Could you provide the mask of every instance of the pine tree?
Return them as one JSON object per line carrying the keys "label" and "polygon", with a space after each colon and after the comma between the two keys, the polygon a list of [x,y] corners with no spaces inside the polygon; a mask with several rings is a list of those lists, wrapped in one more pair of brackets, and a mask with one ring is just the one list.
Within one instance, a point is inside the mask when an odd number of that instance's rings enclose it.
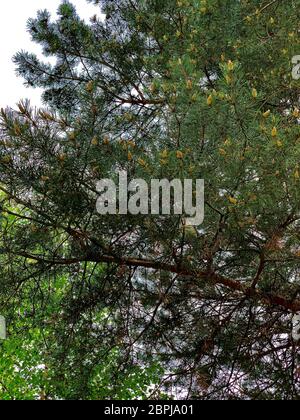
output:
{"label": "pine tree", "polygon": [[[122,381],[136,370],[146,368],[162,377],[154,396],[159,398],[177,388],[181,396],[198,399],[299,399],[298,347],[292,338],[292,317],[300,311],[299,288],[299,209],[300,205],[299,82],[292,77],[292,57],[299,54],[298,21],[299,1],[232,0],[96,0],[106,17],[104,22],[95,15],[88,24],[81,20],[72,4],[63,1],[55,22],[46,10],[27,23],[33,40],[42,46],[45,57],[56,57],[56,64],[51,65],[24,51],[14,56],[18,71],[29,86],[42,87],[45,109],[33,110],[28,101],[21,101],[17,109],[2,109],[0,159],[1,223],[1,305],[13,330],[25,309],[28,324],[46,331],[44,357],[51,369],[51,398],[64,393],[65,398],[100,399],[99,369],[115,354],[107,398],[116,398]],[[180,227],[180,216],[100,216],[96,211],[96,181],[105,177],[117,181],[118,169],[127,170],[130,179],[205,179],[205,219],[202,227],[192,232]]]}

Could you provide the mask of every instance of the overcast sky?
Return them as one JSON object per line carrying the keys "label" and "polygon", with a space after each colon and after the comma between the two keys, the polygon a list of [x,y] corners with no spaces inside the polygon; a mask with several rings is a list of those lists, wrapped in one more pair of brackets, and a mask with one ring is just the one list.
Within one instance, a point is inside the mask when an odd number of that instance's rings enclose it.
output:
{"label": "overcast sky", "polygon": [[[0,78],[0,107],[13,106],[23,98],[29,98],[33,105],[40,105],[40,100],[41,90],[24,87],[22,78],[16,76],[15,71],[15,67],[12,61],[12,56],[21,49],[40,54],[41,48],[31,41],[30,36],[26,31],[26,23],[28,18],[36,16],[37,9],[48,9],[54,18],[58,7],[61,2],[60,0],[9,0],[0,2],[0,55],[1,59]],[[72,0],[71,2],[76,6],[77,10],[82,17],[87,20],[100,10],[91,4],[86,2],[86,0]]]}

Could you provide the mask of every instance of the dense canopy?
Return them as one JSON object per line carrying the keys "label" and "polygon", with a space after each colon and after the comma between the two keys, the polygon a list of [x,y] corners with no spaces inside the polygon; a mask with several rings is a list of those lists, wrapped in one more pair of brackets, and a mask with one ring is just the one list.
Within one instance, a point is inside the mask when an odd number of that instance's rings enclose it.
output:
{"label": "dense canopy", "polygon": [[[298,399],[300,394],[299,348],[292,337],[292,317],[300,311],[299,244],[300,212],[300,180],[299,81],[292,77],[292,58],[299,54],[299,0],[100,0],[95,2],[95,14],[89,24],[80,19],[71,3],[63,2],[54,21],[46,10],[27,23],[32,39],[43,47],[44,61],[24,50],[15,56],[17,70],[28,86],[43,87],[45,109],[32,109],[28,101],[22,100],[16,109],[2,109],[0,139],[0,264],[0,313],[7,318],[8,340],[1,344],[0,373],[1,399],[130,399],[138,398],[243,399]],[[127,170],[129,179],[205,179],[205,221],[198,229],[184,228],[181,216],[110,215],[100,216],[96,210],[96,182],[103,178],[118,179],[117,172]],[[100,8],[106,18],[99,17]]]}

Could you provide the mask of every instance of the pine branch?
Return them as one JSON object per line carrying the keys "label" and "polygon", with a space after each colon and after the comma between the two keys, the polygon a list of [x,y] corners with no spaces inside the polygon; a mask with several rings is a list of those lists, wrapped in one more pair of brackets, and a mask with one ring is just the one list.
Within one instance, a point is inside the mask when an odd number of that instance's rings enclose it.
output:
{"label": "pine branch", "polygon": [[253,282],[248,285],[243,284],[241,281],[228,278],[220,275],[214,272],[201,271],[197,272],[182,268],[175,265],[144,259],[122,257],[118,257],[110,255],[88,255],[84,257],[61,259],[49,258],[20,251],[16,255],[31,259],[43,264],[58,265],[70,265],[83,262],[88,262],[114,264],[131,267],[165,271],[180,276],[200,279],[205,280],[214,285],[218,285],[223,286],[235,292],[239,292],[244,299],[246,297],[257,301],[264,305],[281,307],[291,312],[295,313],[300,311],[300,300],[291,300],[276,294],[269,294],[253,288]]}

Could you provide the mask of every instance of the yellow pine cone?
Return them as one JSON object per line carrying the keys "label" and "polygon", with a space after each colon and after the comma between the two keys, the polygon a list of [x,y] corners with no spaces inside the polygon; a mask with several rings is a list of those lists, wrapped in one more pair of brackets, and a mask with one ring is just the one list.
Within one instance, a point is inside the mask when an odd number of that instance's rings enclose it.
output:
{"label": "yellow pine cone", "polygon": [[300,173],[299,169],[296,169],[295,173],[294,171],[294,177],[297,181],[298,180],[300,179]]}
{"label": "yellow pine cone", "polygon": [[227,74],[225,78],[227,83],[229,86],[232,82],[232,78],[228,75]]}
{"label": "yellow pine cone", "polygon": [[8,164],[12,162],[12,160],[11,156],[7,155],[5,157],[4,155],[1,159],[1,162],[5,164]]}
{"label": "yellow pine cone", "polygon": [[132,147],[133,148],[137,147],[136,146],[136,144],[133,140],[129,140],[128,142],[128,146]]}
{"label": "yellow pine cone", "polygon": [[164,151],[160,153],[160,155],[163,159],[167,159],[168,157],[168,151],[165,149]]}
{"label": "yellow pine cone", "polygon": [[298,108],[295,108],[293,112],[293,116],[296,118],[299,118],[300,114],[300,112]]}
{"label": "yellow pine cone", "polygon": [[229,71],[233,71],[235,66],[234,61],[233,63],[230,59],[227,64],[227,67]]}
{"label": "yellow pine cone", "polygon": [[86,85],[86,90],[88,93],[92,93],[94,86],[94,85],[93,81],[89,81]]}
{"label": "yellow pine cone", "polygon": [[238,200],[235,198],[231,196],[228,198],[230,203],[233,205],[237,205],[238,204]]}
{"label": "yellow pine cone", "polygon": [[258,96],[258,93],[256,88],[253,88],[252,91],[252,96],[255,100]]}
{"label": "yellow pine cone", "polygon": [[141,166],[146,167],[147,165],[147,164],[141,157],[140,159],[139,157],[138,162]]}
{"label": "yellow pine cone", "polygon": [[189,79],[187,82],[187,88],[188,90],[192,90],[193,86],[193,84],[192,80]]}
{"label": "yellow pine cone", "polygon": [[209,95],[207,99],[207,105],[210,106],[212,105],[213,101],[213,96],[211,95]]}
{"label": "yellow pine cone", "polygon": [[103,140],[103,144],[105,145],[109,145],[110,141],[108,136],[105,136]]}

